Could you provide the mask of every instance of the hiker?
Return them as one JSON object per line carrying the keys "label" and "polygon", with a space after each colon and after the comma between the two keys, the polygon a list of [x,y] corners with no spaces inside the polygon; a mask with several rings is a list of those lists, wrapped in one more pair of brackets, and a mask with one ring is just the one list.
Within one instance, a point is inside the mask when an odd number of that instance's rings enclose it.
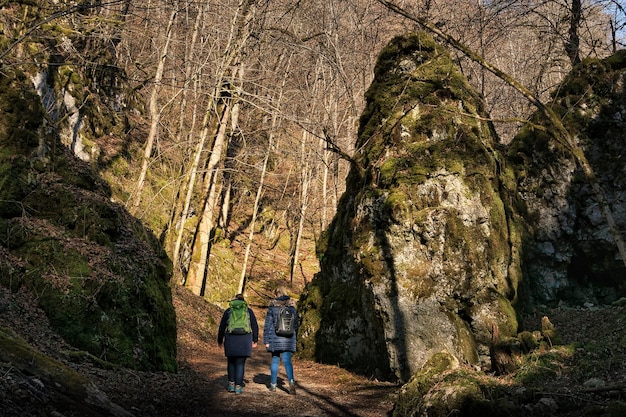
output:
{"label": "hiker", "polygon": [[273,392],[276,391],[278,372],[281,359],[282,360],[289,383],[289,393],[295,395],[296,391],[292,361],[291,362],[292,355],[296,350],[296,337],[299,324],[294,300],[291,299],[283,287],[279,287],[275,291],[276,298],[270,300],[265,321],[263,335],[263,339],[266,349],[272,353],[270,371],[270,383],[269,390]]}
{"label": "hiker", "polygon": [[243,391],[245,367],[246,359],[252,355],[252,349],[257,346],[259,332],[258,331],[258,324],[254,313],[248,306],[244,299],[243,294],[237,294],[233,300],[229,303],[229,307],[223,314],[219,327],[217,341],[219,346],[224,345],[224,353],[227,358],[228,392],[233,392],[240,395]]}

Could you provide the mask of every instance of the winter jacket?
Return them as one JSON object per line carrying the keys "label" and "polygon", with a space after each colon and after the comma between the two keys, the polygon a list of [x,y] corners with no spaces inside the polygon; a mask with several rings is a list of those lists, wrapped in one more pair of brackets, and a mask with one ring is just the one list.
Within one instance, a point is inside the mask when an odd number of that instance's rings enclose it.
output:
{"label": "winter jacket", "polygon": [[[271,300],[268,309],[264,324],[263,339],[263,343],[267,346],[269,343],[268,351],[273,352],[287,351],[296,352],[296,340],[299,323],[294,301],[290,297],[285,295]],[[275,330],[278,317],[279,311],[282,306],[287,306],[293,309],[295,319],[294,324],[294,335],[291,337],[284,337],[276,335]]]}
{"label": "winter jacket", "polygon": [[226,332],[229,317],[232,309],[228,308],[224,313],[221,320],[218,331],[218,336],[217,340],[218,344],[224,344],[224,352],[226,357],[250,357],[252,353],[252,343],[258,343],[259,330],[256,318],[252,310],[248,308],[250,319],[251,328],[252,332],[248,334],[238,335],[231,334]]}

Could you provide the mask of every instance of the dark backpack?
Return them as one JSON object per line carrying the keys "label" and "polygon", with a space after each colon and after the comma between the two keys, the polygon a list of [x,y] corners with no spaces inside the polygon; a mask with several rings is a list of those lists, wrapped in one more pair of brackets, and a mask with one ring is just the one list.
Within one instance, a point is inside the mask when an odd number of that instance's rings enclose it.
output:
{"label": "dark backpack", "polygon": [[292,337],[294,334],[295,316],[294,311],[292,308],[285,306],[279,308],[279,310],[275,328],[276,335],[284,337]]}
{"label": "dark backpack", "polygon": [[226,331],[231,334],[238,335],[251,333],[251,329],[250,318],[247,304],[245,301],[236,299],[230,302],[229,307],[231,308]]}

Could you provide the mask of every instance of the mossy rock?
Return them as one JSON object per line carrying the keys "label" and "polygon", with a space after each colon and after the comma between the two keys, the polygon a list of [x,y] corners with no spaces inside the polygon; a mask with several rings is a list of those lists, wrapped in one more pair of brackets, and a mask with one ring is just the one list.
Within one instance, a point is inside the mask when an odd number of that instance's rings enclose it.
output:
{"label": "mossy rock", "polygon": [[522,415],[518,402],[511,396],[507,384],[472,369],[460,366],[453,356],[446,352],[441,352],[430,359],[421,371],[415,374],[409,382],[401,390],[392,417],[424,416],[433,417],[447,417],[453,415],[458,415],[470,417],[509,417]]}
{"label": "mossy rock", "polygon": [[[51,404],[56,407],[72,410],[81,415],[97,417],[104,416],[132,417],[132,414],[113,403],[90,381],[78,372],[57,360],[46,355],[31,346],[23,339],[15,335],[11,330],[0,327],[0,368],[4,376],[16,383],[28,385],[28,381],[19,381],[27,376],[29,380],[34,379],[39,382],[37,396],[31,397],[29,402],[45,398],[45,404],[48,408]],[[13,407],[19,407],[21,398],[12,398]]]}
{"label": "mossy rock", "polygon": [[[110,201],[110,191],[107,185],[89,165],[77,159],[53,137],[46,137],[42,129],[44,114],[30,80],[21,73],[0,72],[0,201],[0,231],[5,238],[0,241],[2,255],[17,262],[0,263],[0,284],[15,290],[24,289],[33,293],[57,332],[73,345],[104,360],[135,369],[176,371],[177,367],[176,356],[176,322],[169,283],[172,271],[171,264],[155,235],[122,207]],[[24,128],[24,134],[15,134]]]}
{"label": "mossy rock", "polygon": [[393,413],[393,417],[399,417],[415,415],[415,411],[420,405],[424,397],[442,376],[444,372],[453,370],[459,366],[458,360],[454,356],[449,353],[444,351],[434,355],[426,362],[422,369],[411,377],[410,381],[403,386],[398,396]]}

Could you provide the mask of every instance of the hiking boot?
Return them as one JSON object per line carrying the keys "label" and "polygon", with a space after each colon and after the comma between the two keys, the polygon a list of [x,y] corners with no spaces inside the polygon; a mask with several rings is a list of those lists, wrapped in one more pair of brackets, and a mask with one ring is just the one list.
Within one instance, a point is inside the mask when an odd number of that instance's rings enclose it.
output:
{"label": "hiking boot", "polygon": [[269,389],[270,392],[275,392],[277,388],[277,385],[275,384],[270,384]]}
{"label": "hiking boot", "polygon": [[235,392],[235,384],[236,383],[228,381],[230,382],[228,382],[228,386],[227,388],[228,392]]}
{"label": "hiking boot", "polygon": [[240,385],[236,385],[235,388],[235,394],[242,394],[243,390],[242,386]]}
{"label": "hiking boot", "polygon": [[289,382],[289,394],[294,395],[296,394],[296,387],[294,379]]}

